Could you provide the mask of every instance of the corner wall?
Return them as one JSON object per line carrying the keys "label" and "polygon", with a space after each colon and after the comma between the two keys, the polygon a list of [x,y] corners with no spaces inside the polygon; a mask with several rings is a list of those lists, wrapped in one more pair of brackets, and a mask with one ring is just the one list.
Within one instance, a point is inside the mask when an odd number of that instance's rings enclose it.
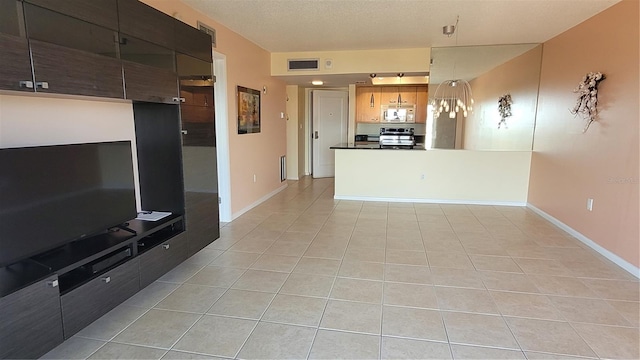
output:
{"label": "corner wall", "polygon": [[[637,0],[625,0],[596,15],[575,27],[544,43],[537,121],[535,131],[528,202],[637,268],[640,266],[639,215],[639,40],[639,5]],[[579,117],[575,117],[569,112],[578,97],[572,91],[587,72],[603,72],[607,78],[599,86],[599,116],[586,133],[582,132],[585,122]],[[587,198],[594,198],[593,211],[586,210]]]}

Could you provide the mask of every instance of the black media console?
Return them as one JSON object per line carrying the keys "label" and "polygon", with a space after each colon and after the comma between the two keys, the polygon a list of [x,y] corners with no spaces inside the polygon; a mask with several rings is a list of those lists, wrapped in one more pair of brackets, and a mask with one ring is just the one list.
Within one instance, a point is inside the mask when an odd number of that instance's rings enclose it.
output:
{"label": "black media console", "polygon": [[0,329],[0,358],[37,358],[106,313],[187,258],[188,239],[185,229],[185,221],[183,215],[173,215],[158,221],[131,220],[127,227],[133,230],[135,234],[126,230],[112,231],[73,242],[34,257],[0,269],[0,316],[3,320],[3,325]]}

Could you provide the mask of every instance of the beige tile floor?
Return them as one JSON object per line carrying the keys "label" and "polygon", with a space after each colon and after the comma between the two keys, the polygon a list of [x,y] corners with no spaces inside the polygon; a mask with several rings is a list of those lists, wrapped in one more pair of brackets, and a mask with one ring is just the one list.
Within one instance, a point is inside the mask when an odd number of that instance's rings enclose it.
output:
{"label": "beige tile floor", "polygon": [[45,358],[205,359],[222,358],[317,359],[356,358],[516,359],[639,358],[639,283],[636,279],[530,211],[520,207],[334,201],[332,179],[313,180],[304,178],[264,203],[221,228],[221,238],[46,355]]}

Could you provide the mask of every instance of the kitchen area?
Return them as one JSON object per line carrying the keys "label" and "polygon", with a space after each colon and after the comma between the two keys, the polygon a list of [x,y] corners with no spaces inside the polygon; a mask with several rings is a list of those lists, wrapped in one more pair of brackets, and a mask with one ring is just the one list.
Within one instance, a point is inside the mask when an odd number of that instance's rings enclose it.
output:
{"label": "kitchen area", "polygon": [[[356,100],[355,135],[353,144],[337,144],[333,149],[347,148],[364,149],[393,149],[424,150],[427,116],[428,85],[384,85],[356,86]],[[403,77],[398,74],[393,81],[402,82]],[[426,82],[429,78],[423,77],[414,77]],[[377,77],[370,74],[372,81]]]}
{"label": "kitchen area", "polygon": [[[367,201],[393,201],[522,206],[526,204],[537,103],[537,90],[542,48],[534,44],[504,48],[477,47],[473,48],[433,49],[429,84],[374,85],[372,76],[369,83],[356,85],[352,91],[355,101],[352,142],[337,144],[331,147],[335,153],[335,199]],[[471,68],[483,58],[496,58],[472,74],[460,73],[463,80],[466,76],[474,92],[475,103],[472,110],[458,109],[459,103],[451,105],[451,109],[433,110],[441,101],[441,97],[436,95],[438,85],[451,78],[451,59],[458,59],[459,68]],[[496,101],[505,94],[513,96],[513,115],[506,120],[508,126],[498,126],[501,120]],[[405,80],[398,76],[395,81]]]}

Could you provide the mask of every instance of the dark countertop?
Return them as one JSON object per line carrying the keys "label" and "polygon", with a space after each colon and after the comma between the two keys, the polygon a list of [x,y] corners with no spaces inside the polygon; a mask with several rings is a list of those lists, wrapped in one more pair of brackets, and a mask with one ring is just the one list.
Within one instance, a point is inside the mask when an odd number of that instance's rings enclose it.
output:
{"label": "dark countertop", "polygon": [[360,149],[383,150],[425,150],[424,146],[421,144],[416,145],[411,149],[404,147],[396,147],[388,146],[381,148],[377,142],[357,142],[352,144],[345,143],[341,143],[330,147],[330,149]]}

